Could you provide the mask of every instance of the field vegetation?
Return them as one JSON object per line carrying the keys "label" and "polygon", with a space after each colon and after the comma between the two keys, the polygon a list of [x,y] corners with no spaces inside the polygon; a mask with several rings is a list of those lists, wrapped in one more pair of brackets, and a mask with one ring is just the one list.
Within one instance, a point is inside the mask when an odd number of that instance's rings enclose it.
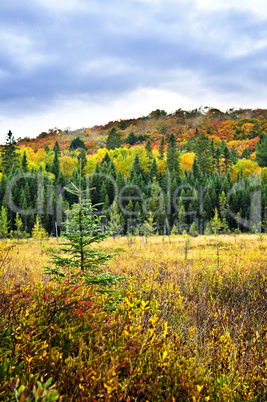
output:
{"label": "field vegetation", "polygon": [[97,288],[67,277],[63,280],[51,281],[49,276],[44,274],[44,267],[51,267],[51,253],[63,255],[55,239],[42,240],[24,239],[1,242],[0,304],[0,399],[7,401],[102,401],[262,401],[267,399],[267,325],[266,321],[267,239],[265,234],[244,234],[190,237],[186,235],[166,236],[109,238],[97,246],[97,250],[116,255],[103,269],[115,275],[124,276],[125,280],[118,283],[113,296],[97,293]]}

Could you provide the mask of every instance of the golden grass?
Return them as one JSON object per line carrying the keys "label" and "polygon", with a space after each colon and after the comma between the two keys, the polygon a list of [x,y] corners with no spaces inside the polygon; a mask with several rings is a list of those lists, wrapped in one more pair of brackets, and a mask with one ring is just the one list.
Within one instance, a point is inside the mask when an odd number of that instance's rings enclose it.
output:
{"label": "golden grass", "polygon": [[[124,237],[116,238],[115,242],[111,237],[95,247],[103,251],[116,254],[105,268],[115,274],[129,276],[144,281],[151,280],[159,275],[164,275],[164,281],[175,281],[182,274],[188,274],[192,271],[203,269],[209,271],[217,271],[221,274],[233,271],[243,271],[247,274],[252,269],[260,269],[265,266],[267,259],[267,235],[255,235],[246,234],[240,235],[200,236],[189,240],[187,259],[185,257],[185,238],[179,235],[171,237],[157,236],[149,237],[147,241],[143,237],[128,239]],[[18,241],[14,240],[2,241],[2,247],[10,249],[3,265],[2,281],[6,278],[11,276],[14,282],[24,282],[47,281],[47,277],[43,273],[43,268],[50,265],[51,254],[60,252],[60,248],[55,239],[41,240],[27,239]],[[219,267],[217,256],[217,242],[219,242]],[[65,242],[62,238],[59,242]]]}
{"label": "golden grass", "polygon": [[[266,314],[267,248],[267,235],[247,235],[200,236],[190,239],[186,256],[185,252],[186,236],[177,236],[171,237],[155,236],[148,238],[126,238],[108,239],[96,246],[103,251],[116,254],[104,269],[118,275],[126,276],[128,280],[119,284],[119,290],[124,297],[114,310],[114,315],[107,312],[104,298],[104,309],[97,313],[99,336],[96,341],[97,345],[110,338],[110,343],[105,353],[99,360],[100,364],[97,371],[100,377],[124,370],[126,374],[114,386],[118,392],[122,384],[132,382],[133,372],[127,371],[128,361],[123,359],[127,350],[134,369],[133,391],[150,366],[152,373],[159,368],[161,374],[164,366],[166,378],[172,378],[174,360],[179,357],[188,363],[188,380],[196,401],[215,400],[225,401],[238,400],[267,400],[266,353],[267,337]],[[60,245],[53,239],[39,241],[28,239],[19,241],[9,240],[0,244],[2,259],[0,266],[0,283],[4,288],[6,284],[48,282],[49,277],[43,274],[43,267],[49,266],[51,253],[60,253]],[[36,300],[47,300],[49,293],[47,289],[53,285],[49,285],[35,287],[46,294]],[[195,370],[198,382],[194,384],[192,375]],[[109,358],[112,354],[114,367],[109,366]],[[130,357],[134,347],[138,357]],[[53,307],[53,303],[44,303],[45,308]],[[154,395],[163,390],[161,384]],[[81,347],[82,353],[92,350]],[[106,365],[101,365],[104,358],[107,358]],[[65,292],[64,285],[57,290]],[[149,385],[145,393],[152,392]],[[165,358],[170,360],[165,368]],[[69,367],[68,376],[74,371]],[[138,363],[140,367],[140,379],[138,375]],[[100,299],[95,298],[96,307]],[[150,384],[149,375],[146,381]],[[175,370],[176,376],[180,369]],[[51,372],[51,366],[46,369]],[[119,400],[115,398],[105,400]]]}

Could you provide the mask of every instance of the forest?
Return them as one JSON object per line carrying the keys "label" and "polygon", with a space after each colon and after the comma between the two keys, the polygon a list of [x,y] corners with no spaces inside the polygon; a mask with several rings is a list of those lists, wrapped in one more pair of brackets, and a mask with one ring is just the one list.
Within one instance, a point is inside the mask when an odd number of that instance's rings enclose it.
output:
{"label": "forest", "polygon": [[147,116],[135,119],[110,122],[106,125],[72,131],[54,128],[40,134],[35,139],[15,137],[11,131],[7,135],[5,144],[1,147],[0,200],[0,232],[2,237],[53,236],[59,234],[63,223],[67,218],[65,211],[78,200],[65,189],[72,184],[80,185],[83,190],[87,189],[93,205],[97,205],[98,214],[102,216],[102,231],[109,230],[115,236],[122,235],[181,234],[185,232],[195,235],[213,233],[214,224],[220,232],[267,232],[267,110],[233,109],[223,112],[217,109],[204,107],[190,111],[179,110],[169,115],[163,110],[155,110]]}
{"label": "forest", "polygon": [[267,327],[266,323],[267,239],[267,110],[232,110],[224,112],[208,107],[190,111],[179,110],[169,115],[163,110],[152,111],[147,117],[110,122],[106,125],[72,131],[54,128],[33,138],[16,138],[10,130],[1,148],[0,212],[0,399],[9,402],[100,401],[113,402],[150,402],[267,401]]}

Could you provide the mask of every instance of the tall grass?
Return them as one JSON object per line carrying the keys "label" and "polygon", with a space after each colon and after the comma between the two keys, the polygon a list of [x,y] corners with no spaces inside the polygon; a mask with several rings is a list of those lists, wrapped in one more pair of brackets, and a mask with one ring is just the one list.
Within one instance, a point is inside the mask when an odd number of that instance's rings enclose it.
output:
{"label": "tall grass", "polygon": [[105,268],[117,275],[125,275],[129,279],[119,286],[122,297],[121,303],[111,305],[106,296],[97,296],[93,287],[89,288],[81,284],[76,287],[69,281],[57,285],[49,282],[42,272],[42,267],[49,264],[49,254],[58,250],[55,240],[42,241],[24,240],[18,244],[8,241],[2,249],[2,259],[7,246],[11,248],[1,267],[1,324],[0,328],[1,366],[6,368],[0,372],[1,389],[0,396],[9,401],[15,393],[33,398],[37,381],[44,378],[39,387],[43,393],[44,381],[50,377],[61,400],[150,401],[245,401],[266,400],[267,330],[267,237],[263,235],[220,235],[220,265],[217,264],[217,238],[213,236],[190,238],[185,259],[185,238],[181,236],[167,238],[155,236],[148,239],[147,244],[142,238],[106,240],[97,248],[109,253],[118,253]]}

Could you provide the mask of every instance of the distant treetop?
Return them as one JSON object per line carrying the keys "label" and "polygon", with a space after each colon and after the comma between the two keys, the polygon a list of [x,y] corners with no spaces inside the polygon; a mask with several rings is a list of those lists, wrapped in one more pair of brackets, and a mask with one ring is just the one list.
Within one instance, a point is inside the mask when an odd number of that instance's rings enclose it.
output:
{"label": "distant treetop", "polygon": [[77,138],[73,139],[70,145],[70,149],[71,151],[75,150],[79,148],[86,149],[85,143],[79,138],[81,137],[75,137]]}

